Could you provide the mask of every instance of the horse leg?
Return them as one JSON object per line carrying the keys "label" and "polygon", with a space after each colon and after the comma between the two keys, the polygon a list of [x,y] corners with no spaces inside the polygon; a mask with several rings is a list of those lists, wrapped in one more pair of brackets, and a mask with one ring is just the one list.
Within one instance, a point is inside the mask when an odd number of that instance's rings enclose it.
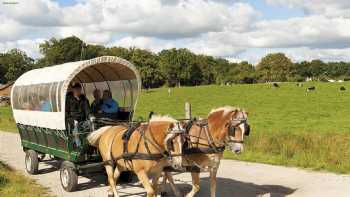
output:
{"label": "horse leg", "polygon": [[147,197],[156,197],[155,192],[153,188],[145,171],[143,170],[140,171],[136,173],[138,178],[141,182],[145,189],[147,193]]}
{"label": "horse leg", "polygon": [[[171,172],[165,172],[164,178],[165,180],[168,179],[169,181],[169,185],[170,183],[171,188],[173,191],[176,197],[181,197],[183,196],[179,189],[176,186],[172,175]],[[165,183],[166,185],[166,182]]]}
{"label": "horse leg", "polygon": [[152,179],[152,186],[154,191],[157,196],[158,192],[159,179],[162,173],[161,171],[155,175]]}
{"label": "horse leg", "polygon": [[212,168],[210,171],[210,187],[211,197],[215,197],[216,195],[216,182],[217,168]]}
{"label": "horse leg", "polygon": [[192,182],[192,188],[191,192],[186,195],[186,197],[194,197],[194,196],[200,189],[200,173],[196,172],[191,172]]}
{"label": "horse leg", "polygon": [[[113,193],[114,197],[118,197],[118,193],[117,193],[115,181],[114,176],[113,167],[110,165],[106,165],[105,168],[108,176],[108,180],[110,187],[110,191],[114,192]],[[116,170],[117,171],[118,171],[117,167]],[[109,196],[111,195],[109,194],[108,194]]]}
{"label": "horse leg", "polygon": [[161,196],[165,196],[167,192],[166,191],[167,176],[167,172],[164,172],[163,177],[163,179],[161,185]]}

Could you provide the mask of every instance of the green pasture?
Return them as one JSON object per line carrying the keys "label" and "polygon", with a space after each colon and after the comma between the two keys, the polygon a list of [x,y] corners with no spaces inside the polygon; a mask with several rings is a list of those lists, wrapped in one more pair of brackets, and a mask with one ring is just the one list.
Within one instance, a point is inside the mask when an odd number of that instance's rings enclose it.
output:
{"label": "green pasture", "polygon": [[[249,112],[249,121],[252,127],[251,136],[246,138],[245,152],[241,155],[225,154],[226,158],[282,165],[295,166],[344,173],[350,173],[350,106],[350,83],[304,83],[304,87],[299,87],[294,83],[281,83],[279,88],[273,88],[271,84],[238,85],[226,86],[207,86],[172,88],[169,96],[167,88],[162,88],[143,91],[137,105],[135,118],[142,117],[146,119],[150,111],[161,114],[168,114],[176,118],[184,118],[184,103],[189,101],[192,105],[192,111],[194,116],[205,118],[210,110],[217,107],[228,105],[244,108]],[[9,116],[10,112],[9,108],[0,108],[0,130],[13,130],[13,125]],[[306,88],[310,86],[316,86],[316,92],[306,92]],[[348,91],[342,92],[338,91],[340,86],[344,86]]]}

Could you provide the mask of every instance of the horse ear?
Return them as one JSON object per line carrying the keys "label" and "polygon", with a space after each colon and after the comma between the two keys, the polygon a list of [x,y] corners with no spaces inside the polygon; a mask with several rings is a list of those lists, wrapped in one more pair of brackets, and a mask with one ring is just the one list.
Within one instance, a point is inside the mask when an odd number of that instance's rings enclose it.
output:
{"label": "horse ear", "polygon": [[171,122],[169,125],[169,129],[173,129],[175,127],[175,123]]}

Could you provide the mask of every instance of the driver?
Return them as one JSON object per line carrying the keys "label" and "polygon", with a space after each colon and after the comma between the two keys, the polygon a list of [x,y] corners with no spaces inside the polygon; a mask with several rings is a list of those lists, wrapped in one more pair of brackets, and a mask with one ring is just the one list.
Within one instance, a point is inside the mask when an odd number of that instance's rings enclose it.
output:
{"label": "driver", "polygon": [[90,111],[89,102],[88,100],[82,92],[82,87],[80,83],[75,83],[72,87],[72,92],[71,92],[67,94],[66,103],[66,117],[70,127],[71,127],[71,129],[74,124],[74,120],[80,122],[88,120],[89,115]]}

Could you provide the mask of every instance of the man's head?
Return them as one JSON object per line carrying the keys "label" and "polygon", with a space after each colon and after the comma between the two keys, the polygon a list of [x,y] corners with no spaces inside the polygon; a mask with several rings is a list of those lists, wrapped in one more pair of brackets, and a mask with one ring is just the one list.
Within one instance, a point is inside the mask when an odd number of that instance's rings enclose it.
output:
{"label": "man's head", "polygon": [[76,83],[74,84],[73,84],[72,88],[72,92],[74,97],[80,97],[82,94],[82,87],[80,83]]}
{"label": "man's head", "polygon": [[112,96],[112,95],[110,91],[108,90],[104,90],[103,93],[103,100],[107,100],[113,97]]}
{"label": "man's head", "polygon": [[95,89],[93,92],[93,97],[94,95],[95,100],[97,100],[101,99],[101,91],[99,89]]}

